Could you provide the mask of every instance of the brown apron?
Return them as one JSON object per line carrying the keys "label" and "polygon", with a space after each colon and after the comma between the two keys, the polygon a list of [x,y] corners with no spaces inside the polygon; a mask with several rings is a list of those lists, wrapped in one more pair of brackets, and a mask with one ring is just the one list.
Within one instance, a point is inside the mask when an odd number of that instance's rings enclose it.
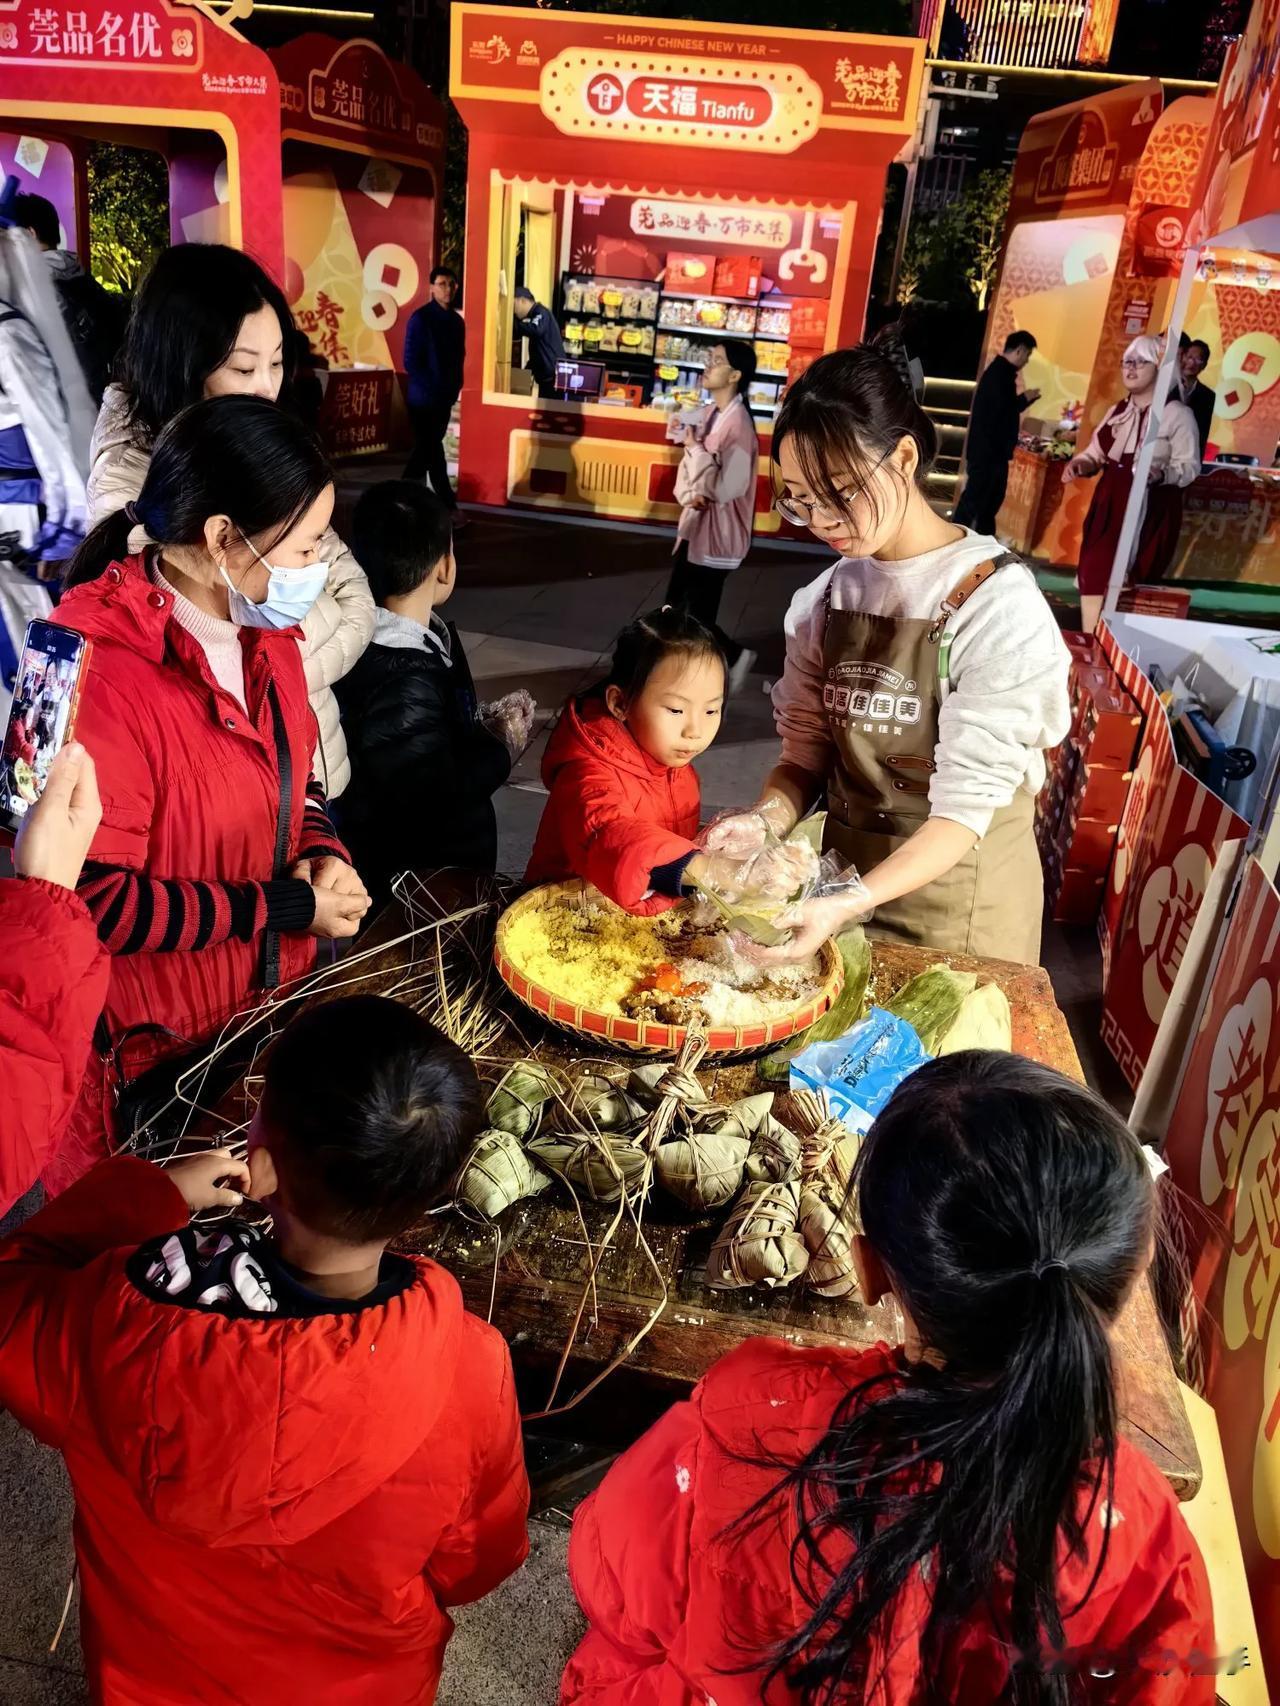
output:
{"label": "brown apron", "polygon": [[[838,759],[827,785],[828,814],[825,842],[865,872],[875,868],[927,821],[929,780],[934,770],[949,639],[943,635],[947,621],[996,571],[1019,559],[1007,554],[976,566],[949,595],[936,619],[884,617],[827,606],[823,649],[825,714]],[[1021,787],[1010,805],[996,812],[986,836],[953,868],[923,888],[876,909],[871,932],[940,950],[1038,964],[1043,906],[1042,873],[1033,831],[1034,801]]]}

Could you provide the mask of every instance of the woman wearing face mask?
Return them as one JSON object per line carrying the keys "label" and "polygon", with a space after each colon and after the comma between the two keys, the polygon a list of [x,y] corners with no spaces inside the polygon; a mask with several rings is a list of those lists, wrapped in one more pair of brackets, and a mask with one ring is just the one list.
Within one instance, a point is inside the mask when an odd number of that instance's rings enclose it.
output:
{"label": "woman wearing face mask", "polygon": [[940,518],[927,501],[924,481],[937,447],[933,426],[916,401],[900,343],[884,334],[879,342],[822,357],[789,389],[773,433],[779,511],[839,554],[839,561],[796,595],[785,619],[786,664],[772,698],[783,749],[753,815],[731,822],[741,842],[758,833],[761,818],[782,834],[822,799],[827,807],[826,844],[854,863],[866,883],[865,895],[808,901],[788,945],[756,952],[765,961],[801,959],[874,907],[874,930],[938,949],[1030,962],[1038,960],[1042,907],[1041,869],[1033,834],[1033,801],[1045,778],[1044,754],[1069,728],[1066,648],[1030,572],[996,542]]}
{"label": "woman wearing face mask", "polygon": [[[243,396],[203,401],[180,413],[159,435],[138,499],[97,525],[73,560],[57,621],[89,636],[94,645],[82,689],[77,735],[96,755],[102,784],[104,817],[79,889],[114,960],[103,1025],[77,1110],[45,1177],[46,1189],[60,1190],[106,1152],[112,1093],[160,1060],[194,1050],[268,989],[307,972],[315,960],[315,938],[352,937],[370,902],[332,829],[310,769],[315,723],[308,701],[296,626],[320,594],[329,570],[323,555],[333,503],[332,476],[315,439],[274,404]],[[130,555],[128,539],[139,526],[155,544]]]}
{"label": "woman wearing face mask", "polygon": [[[106,391],[94,435],[88,493],[92,524],[139,496],[157,434],[179,411],[202,398],[243,394],[274,401],[291,391],[298,344],[292,317],[281,290],[251,257],[222,245],[192,244],[174,247],[160,254],[134,302],[121,360],[121,381]],[[351,776],[333,684],[348,674],[372,637],[375,609],[368,582],[348,549],[330,529],[321,552],[330,567],[326,585],[301,627],[308,688],[320,728],[315,768],[329,798],[341,795]],[[148,541],[139,527],[129,541],[136,552]]]}
{"label": "woman wearing face mask", "polygon": [[[1071,460],[1063,474],[1064,482],[1100,476],[1085,520],[1077,575],[1083,631],[1092,633],[1101,615],[1131,488],[1133,465],[1145,437],[1147,421],[1154,399],[1163,347],[1161,338],[1146,336],[1135,338],[1125,351],[1120,370],[1126,395],[1107,414],[1086,450]],[[1201,470],[1199,435],[1192,410],[1176,397],[1165,402],[1158,415],[1157,436],[1148,481],[1148,491],[1131,578],[1140,583],[1161,579],[1174,554],[1182,522],[1182,489],[1191,484]]]}

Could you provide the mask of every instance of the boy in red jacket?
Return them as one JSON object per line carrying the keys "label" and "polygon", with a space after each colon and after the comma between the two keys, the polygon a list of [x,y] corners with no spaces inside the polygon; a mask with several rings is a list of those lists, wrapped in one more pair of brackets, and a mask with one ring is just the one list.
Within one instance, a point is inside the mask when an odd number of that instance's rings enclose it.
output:
{"label": "boy in red jacket", "polygon": [[[246,1165],[220,1150],[163,1170],[131,1157],[103,1163],[0,1246],[0,1402],[65,1457],[75,1491],[84,1650],[94,1698],[111,1706],[269,1705],[310,1699],[331,1706],[430,1706],[452,1626],[446,1607],[483,1596],[524,1560],[528,1493],[509,1355],[498,1333],[464,1312],[457,1283],[431,1261],[388,1253],[384,1246],[446,1193],[483,1120],[480,1088],[466,1056],[411,1009],[374,997],[334,1001],[295,1021],[271,1053]],[[188,1210],[238,1206],[242,1189],[271,1209],[272,1232],[235,1220],[188,1228]]]}

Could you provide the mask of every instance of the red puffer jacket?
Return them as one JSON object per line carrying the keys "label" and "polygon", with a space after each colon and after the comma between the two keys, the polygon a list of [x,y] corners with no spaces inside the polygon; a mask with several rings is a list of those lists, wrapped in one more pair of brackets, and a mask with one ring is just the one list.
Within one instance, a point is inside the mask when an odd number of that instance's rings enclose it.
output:
{"label": "red puffer jacket", "polygon": [[[575,1517],[569,1560],[574,1589],[591,1627],[564,1675],[560,1706],[760,1706],[763,1669],[741,1673],[753,1652],[802,1625],[810,1614],[789,1570],[796,1527],[790,1500],[768,1506],[763,1521],[734,1525],[779,1479],[777,1471],[757,1466],[761,1457],[795,1463],[821,1439],[838,1404],[856,1383],[900,1369],[899,1356],[884,1345],[859,1353],[835,1349],[801,1350],[762,1337],[720,1360],[686,1403],[677,1404],[620,1460]],[[1104,1506],[1089,1521],[1087,1557],[1063,1561],[1058,1601],[1064,1608],[1085,1605],[1064,1619],[1069,1649],[1142,1654],[1171,1650],[1181,1662],[1213,1652],[1213,1617],[1204,1564],[1165,1479],[1132,1445],[1121,1442],[1102,1574],[1089,1592],[1104,1532]],[[906,1591],[879,1685],[863,1706],[913,1706],[925,1699],[985,1706],[1000,1699],[1008,1678],[1008,1649],[987,1617],[977,1617],[948,1643],[939,1672],[924,1679],[918,1636],[928,1609],[928,1590],[917,1573]],[[1089,1706],[1213,1706],[1213,1677],[1189,1677],[1175,1662],[1164,1676],[1121,1663],[1111,1681],[1088,1680]],[[785,1706],[800,1696],[776,1682],[763,1697],[769,1706]],[[837,1562],[841,1541],[830,1531],[821,1538],[824,1556]]]}
{"label": "red puffer jacket", "polygon": [[433,1262],[415,1258],[415,1281],[388,1301],[347,1313],[300,1318],[232,1318],[145,1295],[126,1272],[129,1248],[186,1223],[186,1204],[162,1171],[132,1157],[104,1163],[0,1245],[0,1403],[64,1456],[74,1488],[84,1650],[94,1699],[108,1706],[253,1706],[430,1706],[452,1624],[445,1607],[481,1597],[523,1560],[528,1493],[509,1355],[498,1333],[464,1311],[456,1282]]}
{"label": "red puffer jacket", "polygon": [[60,885],[36,879],[0,880],[0,1120],[0,1217],[32,1186],[56,1145],[83,1082],[93,1029],[106,997],[110,963],[82,900]]}
{"label": "red puffer jacket", "polygon": [[[81,887],[113,956],[104,1020],[117,1047],[135,1027],[164,1027],[131,1040],[125,1066],[130,1078],[161,1057],[211,1038],[233,1014],[254,1004],[263,986],[263,938],[274,872],[282,790],[269,688],[278,702],[291,769],[283,870],[307,853],[342,850],[321,818],[331,846],[318,846],[306,799],[316,731],[295,630],[241,632],[248,711],[214,682],[200,645],[172,618],[170,598],[150,582],[141,556],[110,566],[98,580],[71,589],[61,602],[54,620],[89,636],[94,647],[82,691],[76,734],[95,757],[104,812]],[[44,1182],[50,1191],[62,1188],[106,1153],[107,1105],[102,1061],[95,1053],[81,1100]],[[317,944],[303,932],[310,916],[280,941],[279,982],[310,970]]]}
{"label": "red puffer jacket", "polygon": [[542,777],[549,794],[524,880],[532,885],[581,877],[633,914],[647,915],[671,908],[675,899],[650,893],[650,872],[693,852],[700,815],[700,785],[693,767],[667,768],[650,757],[596,696],[567,703],[542,759]]}

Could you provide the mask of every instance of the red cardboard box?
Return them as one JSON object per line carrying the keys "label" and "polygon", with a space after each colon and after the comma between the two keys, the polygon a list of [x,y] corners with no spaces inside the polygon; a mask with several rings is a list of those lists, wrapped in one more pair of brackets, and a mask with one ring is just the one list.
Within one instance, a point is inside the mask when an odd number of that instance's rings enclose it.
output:
{"label": "red cardboard box", "polygon": [[707,293],[711,291],[716,271],[716,259],[713,255],[682,252],[669,252],[666,257],[666,267],[663,286],[667,291],[694,293]]}
{"label": "red cardboard box", "polygon": [[820,351],[825,348],[827,327],[830,303],[826,300],[818,298],[797,298],[792,303],[789,326],[789,338],[793,348]]}
{"label": "red cardboard box", "polygon": [[1074,819],[1068,817],[1064,825],[1062,848],[1064,866],[1088,872],[1096,876],[1105,877],[1110,867],[1118,832],[1118,821],[1108,823],[1104,820]]}
{"label": "red cardboard box", "polygon": [[1180,619],[1188,618],[1192,596],[1191,591],[1158,585],[1127,587],[1118,598],[1118,609],[1123,612],[1148,614]]}
{"label": "red cardboard box", "polygon": [[759,295],[761,286],[763,263],[760,256],[721,256],[715,261],[713,293],[722,296],[756,299]]}
{"label": "red cardboard box", "polygon": [[1063,870],[1060,882],[1053,897],[1051,916],[1055,922],[1067,924],[1092,925],[1097,919],[1106,882],[1106,873],[1098,874],[1092,871],[1069,868]]}
{"label": "red cardboard box", "polygon": [[1083,764],[1077,769],[1072,796],[1072,812],[1078,818],[1102,819],[1118,825],[1123,815],[1133,772],[1112,769],[1093,764]]}
{"label": "red cardboard box", "polygon": [[1100,643],[1095,635],[1075,632],[1065,632],[1062,637],[1070,652],[1073,668],[1078,664],[1109,667]]}
{"label": "red cardboard box", "polygon": [[1125,772],[1131,768],[1142,729],[1142,716],[1135,701],[1120,688],[1099,688],[1090,683],[1082,691],[1075,735],[1083,761],[1088,765]]}

